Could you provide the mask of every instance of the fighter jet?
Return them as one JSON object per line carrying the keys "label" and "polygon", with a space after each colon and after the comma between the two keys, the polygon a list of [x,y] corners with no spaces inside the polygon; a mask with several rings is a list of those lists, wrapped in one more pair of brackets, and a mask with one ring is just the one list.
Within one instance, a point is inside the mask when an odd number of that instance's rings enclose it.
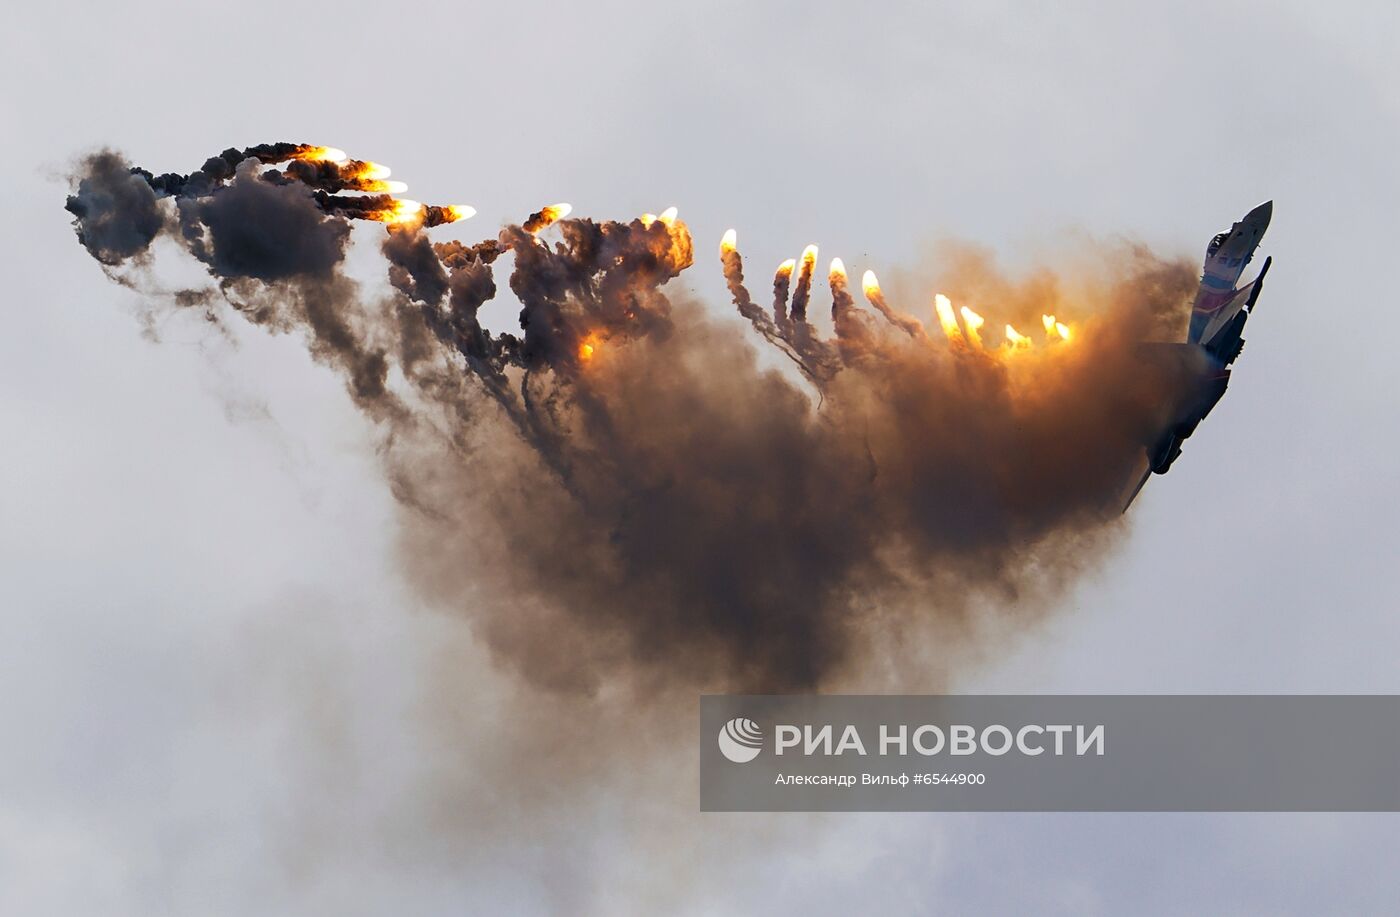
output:
{"label": "fighter jet", "polygon": [[1255,207],[1229,230],[1215,235],[1207,247],[1202,276],[1193,306],[1185,342],[1143,345],[1143,357],[1161,368],[1170,368],[1178,382],[1167,406],[1167,422],[1156,439],[1145,444],[1144,470],[1122,508],[1127,510],[1152,474],[1165,474],[1182,451],[1182,445],[1225,393],[1231,372],[1229,367],[1243,350],[1242,330],[1259,297],[1272,258],[1266,258],[1257,278],[1242,286],[1235,285],[1250,262],[1271,220],[1272,200]]}

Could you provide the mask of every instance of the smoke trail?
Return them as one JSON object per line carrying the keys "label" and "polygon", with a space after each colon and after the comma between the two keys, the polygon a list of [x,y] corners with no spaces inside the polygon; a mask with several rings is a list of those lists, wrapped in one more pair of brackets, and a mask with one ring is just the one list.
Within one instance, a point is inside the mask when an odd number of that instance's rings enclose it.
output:
{"label": "smoke trail", "polygon": [[812,282],[818,250],[816,245],[808,245],[798,260],[796,278],[792,291],[791,314],[792,321],[799,326],[807,322],[807,312]]}
{"label": "smoke trail", "polygon": [[796,263],[795,259],[788,259],[781,263],[776,270],[773,283],[774,297],[774,304],[773,308],[775,321],[779,329],[786,329],[790,321],[788,314],[789,292],[793,273]]}
{"label": "smoke trail", "polygon": [[[816,252],[803,258],[787,317],[788,268],[777,273],[772,328],[744,290],[737,249],[721,253],[734,302],[764,339],[786,342],[817,386],[763,367],[751,342],[665,287],[692,263],[691,234],[675,213],[623,222],[570,219],[563,207],[544,208],[480,244],[429,241],[430,208],[386,220],[391,195],[327,189],[344,177],[318,166],[276,170],[274,156],[318,164],[330,156],[288,143],[174,180],[131,169],[111,152],[84,161],[68,203],[81,244],[110,270],[144,271],[154,239],[169,237],[202,263],[236,312],[273,330],[299,330],[315,358],[341,372],[355,401],[382,427],[385,473],[403,509],[404,566],[425,596],[471,615],[475,631],[499,658],[540,685],[583,693],[616,683],[783,690],[817,687],[860,665],[872,643],[927,621],[956,622],[979,597],[1000,596],[1033,607],[1098,559],[1121,525],[1116,497],[1145,439],[1161,420],[1162,390],[1174,382],[1134,358],[1133,344],[1180,318],[1195,276],[1190,267],[1129,248],[1062,302],[1063,278],[1045,272],[1020,283],[968,258],[956,263],[936,310],[953,347],[898,322],[871,323],[848,293],[844,266],[831,272],[836,341],[821,341],[805,319]],[[969,298],[1026,328],[1051,306],[1076,324],[1072,342],[1053,336],[1021,349],[965,335],[953,304]],[[382,249],[394,298],[386,304],[365,296],[341,271],[352,216],[389,223]],[[514,257],[508,285],[521,305],[519,332],[493,334],[480,324],[478,310],[498,292],[493,265],[507,251]]]}
{"label": "smoke trail", "polygon": [[737,249],[737,238],[734,230],[728,230],[721,243],[721,260],[724,276],[733,301],[740,314],[745,317],[765,340],[780,350],[801,369],[810,376],[811,370],[791,345],[782,329],[761,307],[754,303],[749,292],[744,284],[742,258]]}
{"label": "smoke trail", "polygon": [[848,288],[848,278],[844,263],[839,257],[831,261],[828,276],[828,282],[832,295],[832,316],[838,352],[844,364],[849,365],[875,352],[877,347],[874,329],[867,324],[866,316],[858,311]]}
{"label": "smoke trail", "polygon": [[923,324],[915,317],[906,313],[898,312],[889,306],[873,271],[867,270],[863,276],[862,282],[863,290],[868,302],[892,325],[898,328],[916,340],[926,340],[927,332]]}

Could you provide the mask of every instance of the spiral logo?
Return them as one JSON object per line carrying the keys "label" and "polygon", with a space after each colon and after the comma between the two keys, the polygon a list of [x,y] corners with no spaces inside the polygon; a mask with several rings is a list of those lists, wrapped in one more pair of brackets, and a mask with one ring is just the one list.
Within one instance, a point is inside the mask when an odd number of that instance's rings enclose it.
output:
{"label": "spiral logo", "polygon": [[762,746],[763,734],[761,728],[752,719],[738,717],[728,721],[721,730],[718,737],[719,748],[727,759],[735,763],[745,763],[754,759],[759,753]]}

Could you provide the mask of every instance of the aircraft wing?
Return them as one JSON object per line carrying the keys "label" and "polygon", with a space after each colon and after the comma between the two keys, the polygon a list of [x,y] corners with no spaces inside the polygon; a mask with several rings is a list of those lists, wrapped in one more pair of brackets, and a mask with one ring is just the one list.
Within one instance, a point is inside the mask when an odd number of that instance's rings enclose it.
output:
{"label": "aircraft wing", "polygon": [[1254,280],[1234,291],[1232,296],[1212,315],[1202,330],[1199,341],[1202,346],[1225,365],[1232,363],[1239,351],[1240,335],[1249,314],[1262,291],[1264,278],[1273,262],[1270,258],[1265,261],[1260,273]]}
{"label": "aircraft wing", "polygon": [[1121,513],[1125,514],[1152,475],[1152,468],[1145,454],[1136,463],[1133,476],[1129,478],[1130,482],[1136,482],[1130,489],[1125,491]]}

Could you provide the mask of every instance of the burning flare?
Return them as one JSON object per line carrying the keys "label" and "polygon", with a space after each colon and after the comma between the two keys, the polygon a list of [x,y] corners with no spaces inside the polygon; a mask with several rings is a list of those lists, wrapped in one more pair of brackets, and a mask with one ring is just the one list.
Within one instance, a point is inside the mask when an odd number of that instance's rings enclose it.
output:
{"label": "burning flare", "polygon": [[934,305],[936,315],[944,333],[950,343],[963,344],[965,340],[963,333],[958,323],[951,301],[944,294],[938,293],[935,297]]}
{"label": "burning flare", "polygon": [[657,217],[657,220],[669,228],[674,224],[678,217],[678,207],[672,206],[662,211]]}
{"label": "burning flare", "polygon": [[332,162],[336,163],[345,162],[348,158],[346,153],[338,148],[322,146],[313,146],[305,149],[296,154],[294,158],[310,162]]}
{"label": "burning flare", "polygon": [[343,177],[354,180],[379,181],[389,179],[393,172],[388,166],[370,161],[357,161],[342,167],[341,172]]}
{"label": "burning flare", "polygon": [[346,190],[360,191],[370,193],[401,194],[408,190],[407,184],[401,181],[355,178],[347,182]]}
{"label": "burning flare", "polygon": [[964,305],[960,310],[967,337],[975,347],[981,348],[982,344],[980,330],[985,323],[985,318]]}
{"label": "burning flare", "polygon": [[417,201],[406,199],[395,199],[388,209],[371,212],[370,218],[382,222],[390,224],[403,224],[413,222],[421,218],[424,210],[424,205]]}
{"label": "burning flare", "polygon": [[1069,340],[1071,336],[1071,331],[1067,324],[1058,321],[1055,315],[1045,313],[1042,317],[1042,322],[1048,339],[1051,340],[1058,338],[1065,341]]}
{"label": "burning flare", "polygon": [[831,259],[829,270],[829,280],[838,280],[845,283],[848,275],[844,263],[840,257]]}
{"label": "burning flare", "polygon": [[1032,339],[1019,333],[1013,326],[1008,323],[1005,327],[1005,337],[1008,348],[1012,351],[1029,350],[1033,345]]}
{"label": "burning flare", "polygon": [[877,278],[873,270],[866,270],[862,277],[862,288],[867,298],[876,298],[882,296],[882,291]]}
{"label": "burning flare", "polygon": [[721,255],[737,250],[737,235],[736,230],[731,228],[724,233],[721,240],[720,247]]}
{"label": "burning flare", "polygon": [[539,232],[568,216],[573,210],[570,203],[559,203],[546,206],[536,213],[531,215],[523,225],[525,231],[534,234]]}

